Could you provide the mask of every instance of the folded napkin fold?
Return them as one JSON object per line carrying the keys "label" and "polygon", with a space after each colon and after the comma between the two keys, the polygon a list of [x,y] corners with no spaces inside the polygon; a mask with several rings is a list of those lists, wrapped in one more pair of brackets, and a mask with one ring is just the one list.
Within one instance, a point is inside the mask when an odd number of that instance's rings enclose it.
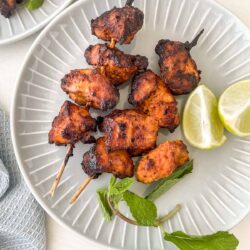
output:
{"label": "folded napkin fold", "polygon": [[0,110],[0,250],[45,250],[46,246],[45,225],[45,219],[43,210],[38,204],[26,186],[18,168],[12,146],[10,135],[9,119],[6,113]]}

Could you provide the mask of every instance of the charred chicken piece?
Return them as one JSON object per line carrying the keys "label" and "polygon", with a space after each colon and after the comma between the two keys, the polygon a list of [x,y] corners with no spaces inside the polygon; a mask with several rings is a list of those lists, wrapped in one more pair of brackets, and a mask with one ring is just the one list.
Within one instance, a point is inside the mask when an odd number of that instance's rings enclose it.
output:
{"label": "charred chicken piece", "polygon": [[161,77],[172,92],[172,93],[176,95],[187,94],[191,92],[195,88],[196,88],[201,78],[200,75],[201,71],[197,69],[197,65],[190,55],[190,51],[192,47],[196,45],[200,36],[203,32],[203,29],[196,38],[190,43],[188,42],[184,43],[176,41],[164,40],[160,40],[157,45],[155,49],[156,52],[159,56],[159,64],[161,73]]}
{"label": "charred chicken piece", "polygon": [[108,78],[101,73],[99,69],[79,69],[72,71],[64,77],[61,81],[61,86],[63,90],[68,94],[70,98],[80,105],[83,105],[87,107],[91,107],[102,110],[107,110],[112,108],[118,103],[119,99],[119,92],[111,83]]}
{"label": "charred chicken piece", "polygon": [[141,113],[135,110],[128,110],[114,110],[111,114],[107,115],[99,125],[100,130],[105,133],[105,141],[108,151],[121,150],[126,150],[130,155],[135,156],[140,155],[152,149],[156,146],[157,135],[158,131],[158,122],[154,118]]}
{"label": "charred chicken piece", "polygon": [[85,173],[90,176],[97,176],[104,172],[111,173],[120,178],[131,177],[134,175],[134,167],[133,162],[128,153],[122,150],[110,152],[107,151],[105,143],[104,138],[99,138],[94,146],[87,152],[83,156],[82,166]]}
{"label": "charred chicken piece", "polygon": [[127,1],[126,5],[120,9],[115,7],[109,11],[104,12],[102,15],[91,21],[92,34],[105,41],[109,41],[113,39],[121,44],[129,44],[133,39],[136,33],[142,28],[144,16],[143,12],[137,8],[131,6],[133,1]]}
{"label": "charred chicken piece", "polygon": [[93,118],[91,116],[87,109],[79,106],[69,101],[65,101],[60,110],[59,115],[55,117],[52,123],[52,127],[48,134],[49,143],[54,143],[57,145],[65,145],[69,144],[74,145],[76,142],[81,141],[85,143],[90,143],[94,142],[94,138],[90,135],[91,131],[96,131],[96,120]]}
{"label": "charred chicken piece", "polygon": [[138,166],[136,169],[136,176],[139,181],[148,184],[166,177],[170,175],[179,167],[189,160],[189,157],[186,145],[182,141],[178,140],[176,141],[168,141],[160,145],[156,148],[147,154],[143,156],[139,162]]}
{"label": "charred chicken piece", "polygon": [[3,16],[7,18],[9,18],[14,10],[16,9],[16,2],[17,4],[16,0],[0,0],[0,11]]}
{"label": "charred chicken piece", "polygon": [[159,122],[159,126],[167,128],[171,132],[173,132],[180,122],[180,119],[178,114],[177,103],[174,97],[166,86],[164,82],[155,73],[150,70],[138,74],[133,78],[131,92],[129,96],[129,102],[133,105],[139,110],[144,113],[155,118]]}
{"label": "charred chicken piece", "polygon": [[106,44],[98,44],[94,45],[90,45],[85,52],[85,57],[89,65],[93,65],[98,67],[102,67],[104,73],[110,80],[114,85],[119,85],[127,81],[131,77],[138,71],[141,71],[146,69],[148,65],[148,60],[146,57],[138,55],[130,55],[123,52],[116,48],[111,48]]}

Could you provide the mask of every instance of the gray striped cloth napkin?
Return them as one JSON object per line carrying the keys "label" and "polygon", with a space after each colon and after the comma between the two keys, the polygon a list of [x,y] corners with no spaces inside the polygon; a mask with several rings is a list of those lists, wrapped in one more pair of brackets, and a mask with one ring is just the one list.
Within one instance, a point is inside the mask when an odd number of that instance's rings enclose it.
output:
{"label": "gray striped cloth napkin", "polygon": [[45,219],[43,210],[38,204],[26,186],[18,168],[13,149],[10,134],[9,120],[7,114],[0,110],[0,250],[45,250],[46,246],[45,225]]}

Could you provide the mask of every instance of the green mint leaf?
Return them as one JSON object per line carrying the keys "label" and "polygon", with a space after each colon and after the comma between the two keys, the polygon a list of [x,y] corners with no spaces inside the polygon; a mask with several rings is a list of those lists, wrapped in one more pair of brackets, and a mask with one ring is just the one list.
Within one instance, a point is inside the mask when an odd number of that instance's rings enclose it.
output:
{"label": "green mint leaf", "polygon": [[116,177],[112,175],[111,179],[110,177],[109,188],[108,187],[109,190],[109,194],[110,192],[113,188],[116,182]]}
{"label": "green mint leaf", "polygon": [[116,177],[112,176],[110,180],[109,186],[108,195],[112,201],[113,205],[114,203],[115,208],[119,208],[118,207],[119,202],[123,199],[123,193],[131,187],[131,186],[134,182],[133,178],[125,178],[118,182],[116,182]]}
{"label": "green mint leaf", "polygon": [[153,201],[160,197],[160,196],[166,192],[178,182],[179,182],[180,179],[186,175],[192,172],[193,168],[193,160],[191,160],[180,167],[171,175],[159,181],[156,185],[145,198],[149,200]]}
{"label": "green mint leaf", "polygon": [[119,206],[118,206],[120,201],[124,200],[123,199],[123,194],[119,194],[115,195],[112,195],[110,199],[112,200],[112,204],[113,204],[115,208],[119,210]]}
{"label": "green mint leaf", "polygon": [[108,203],[108,199],[107,201],[108,195],[108,190],[106,189],[98,189],[97,192],[97,196],[99,205],[103,215],[106,221],[111,221],[112,217],[113,214],[111,209]]}
{"label": "green mint leaf", "polygon": [[155,226],[156,224],[157,213],[157,209],[155,205],[152,201],[147,200],[129,191],[126,191],[123,195],[124,200],[127,204],[129,208],[132,215],[138,224],[142,226]]}
{"label": "green mint leaf", "polygon": [[27,3],[26,1],[25,5],[29,10],[34,10],[39,8],[43,4],[44,0],[27,0]]}
{"label": "green mint leaf", "polygon": [[134,179],[132,178],[125,178],[120,181],[113,184],[113,185],[110,189],[109,195],[111,196],[116,195],[121,195],[126,191],[133,185],[134,181]]}
{"label": "green mint leaf", "polygon": [[220,231],[216,233],[211,235],[201,236],[191,236],[179,231],[173,233],[172,234],[164,233],[164,239],[171,242],[177,246],[180,250],[236,250],[237,247],[239,243],[237,239],[234,235],[227,232]]}

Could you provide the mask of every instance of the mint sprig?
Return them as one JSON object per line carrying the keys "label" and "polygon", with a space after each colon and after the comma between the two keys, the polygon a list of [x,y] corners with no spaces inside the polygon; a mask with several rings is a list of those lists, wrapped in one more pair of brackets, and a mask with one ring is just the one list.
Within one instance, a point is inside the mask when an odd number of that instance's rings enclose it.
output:
{"label": "mint sprig", "polygon": [[125,178],[118,182],[116,182],[116,179],[113,179],[111,178],[109,189],[109,194],[110,196],[121,195],[126,191],[133,185],[134,181],[134,179],[130,178]]}
{"label": "mint sprig", "polygon": [[202,236],[195,236],[189,235],[183,232],[178,231],[171,234],[165,232],[164,235],[164,239],[173,243],[181,250],[235,250],[237,247],[239,243],[237,239],[233,234],[229,234],[228,232],[220,231],[214,234]]}
{"label": "mint sprig", "polygon": [[[178,205],[166,215],[161,218],[157,218],[157,209],[153,201],[143,198],[128,190],[135,181],[131,178],[126,178],[118,182],[115,177],[112,177],[108,189],[101,189],[97,190],[97,194],[100,207],[105,219],[109,222],[112,218],[112,216],[118,216],[125,221],[133,225],[146,226],[158,226],[161,228],[165,240],[173,243],[181,250],[236,250],[239,242],[234,235],[227,232],[220,231],[211,235],[199,236],[189,235],[183,232],[179,231],[171,233],[166,232],[163,227],[163,223],[175,215],[180,209],[180,205]],[[177,171],[171,180],[180,178],[192,170],[192,162]],[[135,221],[127,217],[119,211],[119,203],[122,201],[126,202]]]}
{"label": "mint sprig", "polygon": [[182,178],[186,175],[192,172],[193,168],[193,160],[191,160],[180,167],[171,175],[159,181],[153,189],[153,190],[150,191],[145,198],[149,200],[154,201],[158,198],[165,193],[178,182],[179,182],[181,178]]}
{"label": "mint sprig", "polygon": [[135,181],[131,178],[126,178],[118,182],[114,176],[112,176],[110,180],[108,190],[107,188],[99,189],[97,191],[97,197],[100,209],[101,209],[103,216],[106,221],[110,221],[112,218],[113,212],[112,207],[109,205],[113,203],[114,209],[117,209],[118,205],[121,200],[123,200],[123,193],[129,189],[134,182]]}

